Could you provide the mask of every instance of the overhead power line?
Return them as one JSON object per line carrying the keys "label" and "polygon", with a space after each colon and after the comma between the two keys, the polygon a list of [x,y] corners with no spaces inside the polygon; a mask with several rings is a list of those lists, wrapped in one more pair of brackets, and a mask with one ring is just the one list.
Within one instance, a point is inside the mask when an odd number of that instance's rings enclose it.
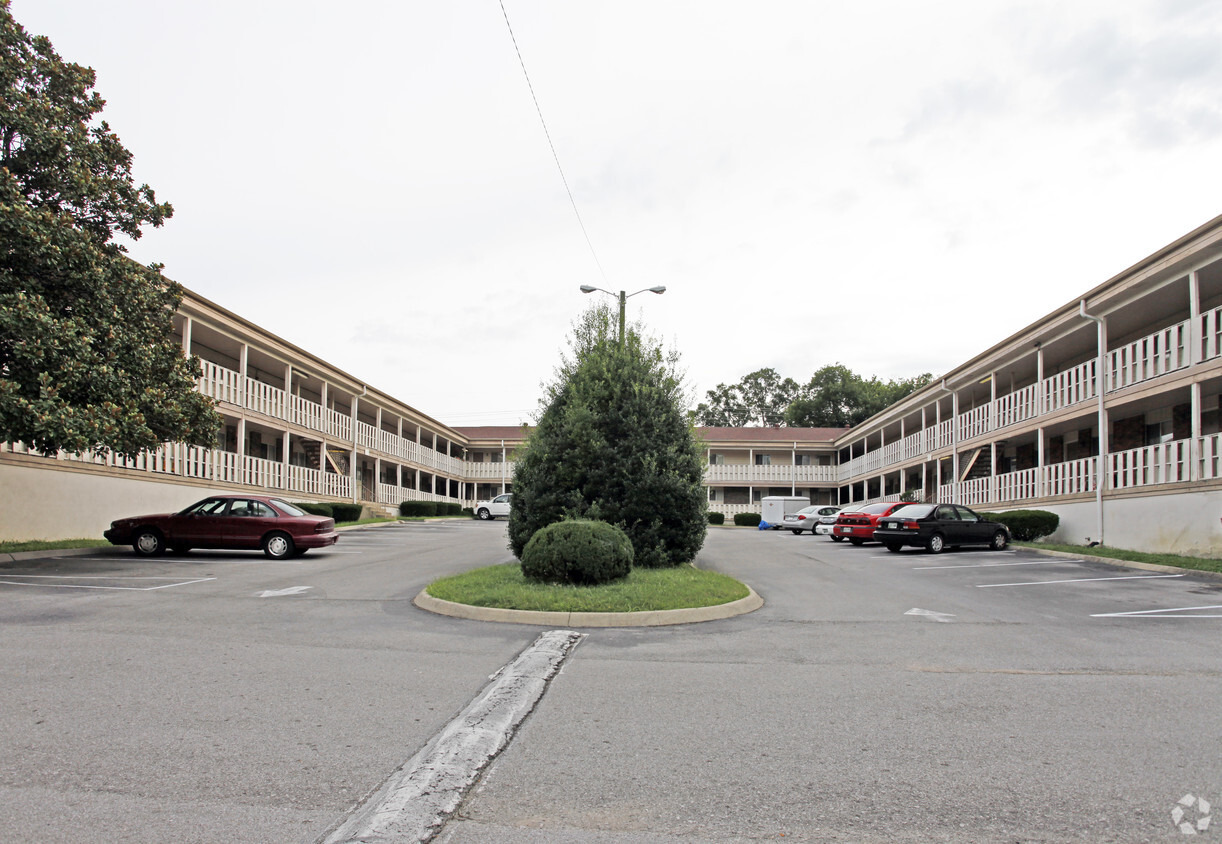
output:
{"label": "overhead power line", "polygon": [[503,15],[521,67],[550,149],[572,207],[588,247],[603,280],[610,284],[607,278],[580,213],[571,189],[562,167],[539,103],[517,41],[508,17],[503,0],[499,0]]}

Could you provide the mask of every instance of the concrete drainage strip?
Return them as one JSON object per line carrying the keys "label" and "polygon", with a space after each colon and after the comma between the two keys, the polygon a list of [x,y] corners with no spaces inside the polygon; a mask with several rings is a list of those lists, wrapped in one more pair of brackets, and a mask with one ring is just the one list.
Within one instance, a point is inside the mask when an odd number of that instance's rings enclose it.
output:
{"label": "concrete drainage strip", "polygon": [[495,674],[478,696],[409,760],[354,809],[351,814],[322,839],[319,844],[403,844],[428,841],[437,835],[488,763],[507,746],[520,723],[532,711],[566,658],[587,634],[565,630],[544,631],[535,642]]}

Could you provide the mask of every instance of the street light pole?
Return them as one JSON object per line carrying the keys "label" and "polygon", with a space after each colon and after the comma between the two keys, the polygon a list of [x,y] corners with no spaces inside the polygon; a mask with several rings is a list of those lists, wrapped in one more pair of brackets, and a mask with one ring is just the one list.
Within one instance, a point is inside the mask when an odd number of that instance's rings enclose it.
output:
{"label": "street light pole", "polygon": [[628,295],[624,290],[619,291],[618,295],[610,291],[588,285],[581,285],[579,288],[582,293],[602,292],[618,298],[619,310],[618,338],[621,346],[624,344],[625,328],[626,299],[644,292],[651,292],[660,295],[666,291],[666,287],[661,285],[636,291]]}

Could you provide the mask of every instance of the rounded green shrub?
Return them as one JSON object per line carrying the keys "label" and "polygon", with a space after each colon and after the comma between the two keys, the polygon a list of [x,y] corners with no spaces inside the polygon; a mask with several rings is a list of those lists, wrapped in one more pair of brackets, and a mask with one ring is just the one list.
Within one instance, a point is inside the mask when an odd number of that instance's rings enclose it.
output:
{"label": "rounded green shrub", "polygon": [[400,503],[399,510],[401,516],[432,516],[437,515],[437,503],[429,501],[405,501]]}
{"label": "rounded green shrub", "polygon": [[334,503],[331,505],[332,515],[336,522],[350,522],[360,520],[363,508],[361,504],[343,503]]}
{"label": "rounded green shrub", "polygon": [[734,524],[738,526],[757,526],[760,524],[762,517],[760,513],[740,513],[734,515]]}
{"label": "rounded green shrub", "polygon": [[449,502],[444,504],[445,510],[444,514],[439,511],[439,515],[456,516],[462,515],[463,506],[459,503]]}
{"label": "rounded green shrub", "polygon": [[1016,510],[1003,513],[992,514],[992,520],[997,521],[1007,526],[1014,540],[1019,541],[1034,541],[1042,537],[1050,535],[1056,531],[1059,525],[1059,516],[1052,512],[1041,510]]}
{"label": "rounded green shrub", "polygon": [[725,514],[718,512],[714,512],[710,511],[708,514],[708,523],[712,525],[723,525],[725,521]]}
{"label": "rounded green shrub", "polygon": [[324,503],[308,502],[294,502],[294,505],[305,512],[310,514],[328,517],[333,517],[332,505]]}
{"label": "rounded green shrub", "polygon": [[526,544],[521,560],[523,574],[528,580],[577,585],[596,585],[625,577],[630,572],[634,555],[632,543],[624,531],[617,527],[603,522],[584,520],[570,520],[551,524],[539,529]]}

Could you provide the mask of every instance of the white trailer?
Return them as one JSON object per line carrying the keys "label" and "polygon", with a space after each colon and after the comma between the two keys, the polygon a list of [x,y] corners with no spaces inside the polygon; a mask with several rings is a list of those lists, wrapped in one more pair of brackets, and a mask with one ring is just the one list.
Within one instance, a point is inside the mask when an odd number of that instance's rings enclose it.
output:
{"label": "white trailer", "polygon": [[812,505],[809,498],[802,496],[767,496],[762,499],[762,511],[760,529],[782,529],[784,516]]}

